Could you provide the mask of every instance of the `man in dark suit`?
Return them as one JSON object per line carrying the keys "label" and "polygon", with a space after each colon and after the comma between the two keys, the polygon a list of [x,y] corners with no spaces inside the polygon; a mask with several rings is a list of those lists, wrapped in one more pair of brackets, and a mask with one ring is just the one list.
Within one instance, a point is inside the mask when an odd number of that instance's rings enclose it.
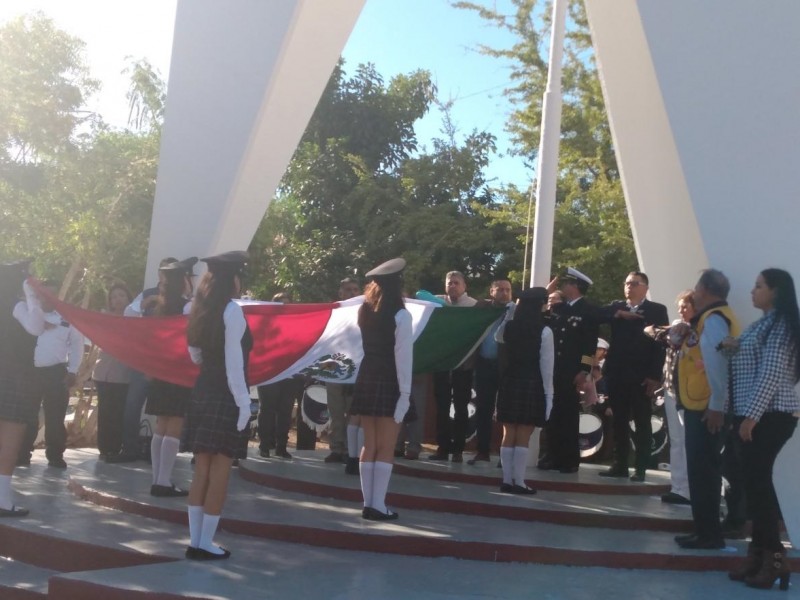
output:
{"label": "man in dark suit", "polygon": [[580,397],[579,388],[584,384],[592,369],[598,336],[597,309],[583,298],[593,280],[576,269],[568,268],[565,274],[552,280],[548,286],[548,292],[552,293],[558,285],[565,301],[552,306],[549,325],[553,329],[555,344],[554,395],[552,412],[546,426],[548,449],[548,458],[539,462],[538,468],[557,470],[562,473],[573,473],[578,471],[580,459],[579,448],[579,409]]}
{"label": "man in dark suit", "polygon": [[660,386],[665,353],[665,347],[643,333],[644,328],[651,325],[660,326],[669,325],[666,306],[645,299],[649,289],[649,279],[645,273],[634,271],[627,275],[624,285],[625,301],[616,301],[600,310],[601,321],[611,324],[610,348],[604,366],[604,370],[613,418],[615,445],[615,457],[612,467],[599,475],[607,477],[627,477],[630,440],[629,420],[633,419],[635,427],[634,440],[636,448],[635,472],[630,480],[643,482],[651,454],[652,434],[651,420],[653,395]]}

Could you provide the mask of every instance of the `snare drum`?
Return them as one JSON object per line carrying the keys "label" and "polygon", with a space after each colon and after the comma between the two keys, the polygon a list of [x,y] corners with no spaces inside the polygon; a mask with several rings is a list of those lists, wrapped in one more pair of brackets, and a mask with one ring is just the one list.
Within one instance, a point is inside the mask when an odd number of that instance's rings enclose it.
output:
{"label": "snare drum", "polygon": [[318,433],[320,433],[328,429],[330,425],[330,415],[327,402],[327,391],[325,386],[320,384],[312,384],[305,388],[302,400],[302,416],[303,422]]}
{"label": "snare drum", "polygon": [[583,458],[589,457],[598,452],[603,443],[603,427],[601,419],[594,414],[586,413],[581,413],[579,421],[579,436],[578,440],[579,444],[580,457]]}

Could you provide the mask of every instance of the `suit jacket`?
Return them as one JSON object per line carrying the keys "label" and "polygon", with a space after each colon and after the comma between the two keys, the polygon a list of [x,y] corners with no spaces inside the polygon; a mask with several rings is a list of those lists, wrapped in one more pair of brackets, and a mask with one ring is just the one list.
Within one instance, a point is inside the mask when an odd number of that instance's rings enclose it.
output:
{"label": "suit jacket", "polygon": [[646,335],[643,331],[645,327],[652,325],[665,326],[669,324],[666,306],[645,299],[638,307],[636,312],[642,315],[642,319],[629,320],[613,317],[619,310],[630,311],[626,301],[616,301],[600,310],[600,320],[611,324],[610,346],[603,370],[604,374],[611,380],[631,382],[642,382],[646,377],[660,382],[665,358],[665,347]]}
{"label": "suit jacket", "polygon": [[555,352],[555,377],[560,378],[566,378],[573,379],[581,370],[589,374],[591,370],[597,345],[599,323],[597,313],[598,309],[584,298],[580,298],[571,306],[565,302],[559,304],[554,307],[548,320],[548,324],[554,332]]}

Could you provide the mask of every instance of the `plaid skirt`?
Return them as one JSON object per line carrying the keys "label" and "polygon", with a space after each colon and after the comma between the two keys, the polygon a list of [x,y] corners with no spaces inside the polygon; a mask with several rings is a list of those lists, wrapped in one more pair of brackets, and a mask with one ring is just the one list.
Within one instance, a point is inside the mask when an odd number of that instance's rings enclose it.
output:
{"label": "plaid skirt", "polygon": [[503,423],[526,425],[532,425],[543,427],[545,423],[546,405],[542,383],[538,379],[522,378],[510,376],[505,376],[501,382],[498,393],[496,421]]}
{"label": "plaid skirt", "polygon": [[193,389],[157,379],[153,379],[150,383],[148,390],[148,394],[145,409],[145,414],[156,416],[185,417],[187,413]]}
{"label": "plaid skirt", "polygon": [[[371,373],[360,371],[355,384],[350,414],[355,415],[383,417],[393,417],[400,394],[396,374]],[[404,418],[405,423],[417,420],[416,407],[412,398],[409,409]]]}
{"label": "plaid skirt", "polygon": [[39,400],[33,390],[33,380],[35,373],[31,372],[12,374],[0,374],[0,420],[21,423],[35,422],[38,418]]}
{"label": "plaid skirt", "polygon": [[239,410],[227,385],[227,381],[211,381],[201,373],[191,395],[181,448],[183,452],[218,454],[222,454],[232,458],[246,458],[249,433],[249,426],[241,432],[237,431],[237,424],[239,416]]}

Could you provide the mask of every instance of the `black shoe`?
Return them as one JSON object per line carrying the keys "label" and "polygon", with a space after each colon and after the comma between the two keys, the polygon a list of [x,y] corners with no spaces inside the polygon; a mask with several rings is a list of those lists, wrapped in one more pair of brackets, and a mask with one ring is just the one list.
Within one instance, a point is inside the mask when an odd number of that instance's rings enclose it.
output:
{"label": "black shoe", "polygon": [[67,469],[67,464],[62,457],[57,457],[55,458],[48,459],[48,466],[60,469]]}
{"label": "black shoe", "polygon": [[[343,463],[343,457],[342,453],[336,452],[332,452],[327,456],[325,457],[324,462],[327,463]],[[397,454],[394,455],[397,456]]]}
{"label": "black shoe", "polygon": [[597,474],[602,477],[617,478],[627,478],[629,475],[629,469],[620,465],[613,465],[607,470]]}
{"label": "black shoe", "polygon": [[189,492],[176,487],[175,484],[168,486],[153,484],[150,491],[151,496],[160,497],[183,497],[188,496]]}
{"label": "black shoe", "polygon": [[630,478],[630,481],[635,482],[644,482],[646,477],[646,471],[637,469],[634,473]]}
{"label": "black shoe", "polygon": [[502,493],[513,493],[514,484],[501,483],[499,490]]}
{"label": "black shoe", "polygon": [[696,533],[690,533],[688,534],[681,534],[674,536],[674,538],[675,542],[679,544],[688,540],[692,538],[696,538],[698,537]]}
{"label": "black shoe", "polygon": [[345,473],[349,475],[360,475],[360,466],[358,457],[348,457],[347,462],[345,468]]}
{"label": "black shoe", "polygon": [[190,560],[203,561],[223,560],[228,559],[231,555],[230,551],[221,547],[218,549],[222,550],[222,554],[213,553],[201,548],[193,548],[189,547],[186,551],[186,558]]}
{"label": "black shoe", "polygon": [[29,515],[29,510],[24,508],[13,505],[11,509],[0,509],[0,518],[6,518],[23,517]]}
{"label": "black shoe", "polygon": [[484,453],[478,452],[475,456],[467,461],[467,465],[474,465],[478,462],[490,462],[490,456],[488,453]]}
{"label": "black shoe", "polygon": [[527,485],[523,486],[518,485],[514,484],[511,491],[512,494],[523,495],[532,495],[538,492],[533,488],[528,487]]}
{"label": "black shoe", "polygon": [[553,470],[555,467],[552,461],[548,459],[542,459],[537,462],[536,468],[540,470]]}
{"label": "black shoe", "polygon": [[440,461],[444,462],[449,460],[449,453],[437,452],[428,456],[428,460],[435,461]]}
{"label": "black shoe", "polygon": [[661,496],[661,502],[663,503],[679,505],[689,505],[691,504],[690,500],[676,493],[672,492],[668,492]]}
{"label": "black shoe", "polygon": [[263,458],[271,458],[269,449],[264,450],[264,449],[260,450],[259,451],[259,456]]}
{"label": "black shoe", "polygon": [[562,467],[558,469],[559,473],[566,474],[571,474],[575,473],[579,471],[579,467],[577,466],[572,466],[568,467]]}
{"label": "black shoe", "polygon": [[698,536],[694,536],[688,539],[678,542],[679,546],[684,549],[693,549],[712,550],[725,548],[725,543],[724,539],[705,538]]}
{"label": "black shoe", "polygon": [[398,513],[389,510],[385,513],[371,507],[367,507],[363,513],[362,511],[362,517],[367,520],[378,521],[384,521],[397,520],[399,517]]}
{"label": "black shoe", "polygon": [[120,453],[116,454],[110,454],[106,455],[105,461],[108,463],[123,463],[136,462],[139,458],[137,455],[125,453]]}
{"label": "black shoe", "polygon": [[276,449],[275,454],[278,457],[283,459],[290,460],[292,459],[292,455],[284,448],[279,448],[281,449]]}

